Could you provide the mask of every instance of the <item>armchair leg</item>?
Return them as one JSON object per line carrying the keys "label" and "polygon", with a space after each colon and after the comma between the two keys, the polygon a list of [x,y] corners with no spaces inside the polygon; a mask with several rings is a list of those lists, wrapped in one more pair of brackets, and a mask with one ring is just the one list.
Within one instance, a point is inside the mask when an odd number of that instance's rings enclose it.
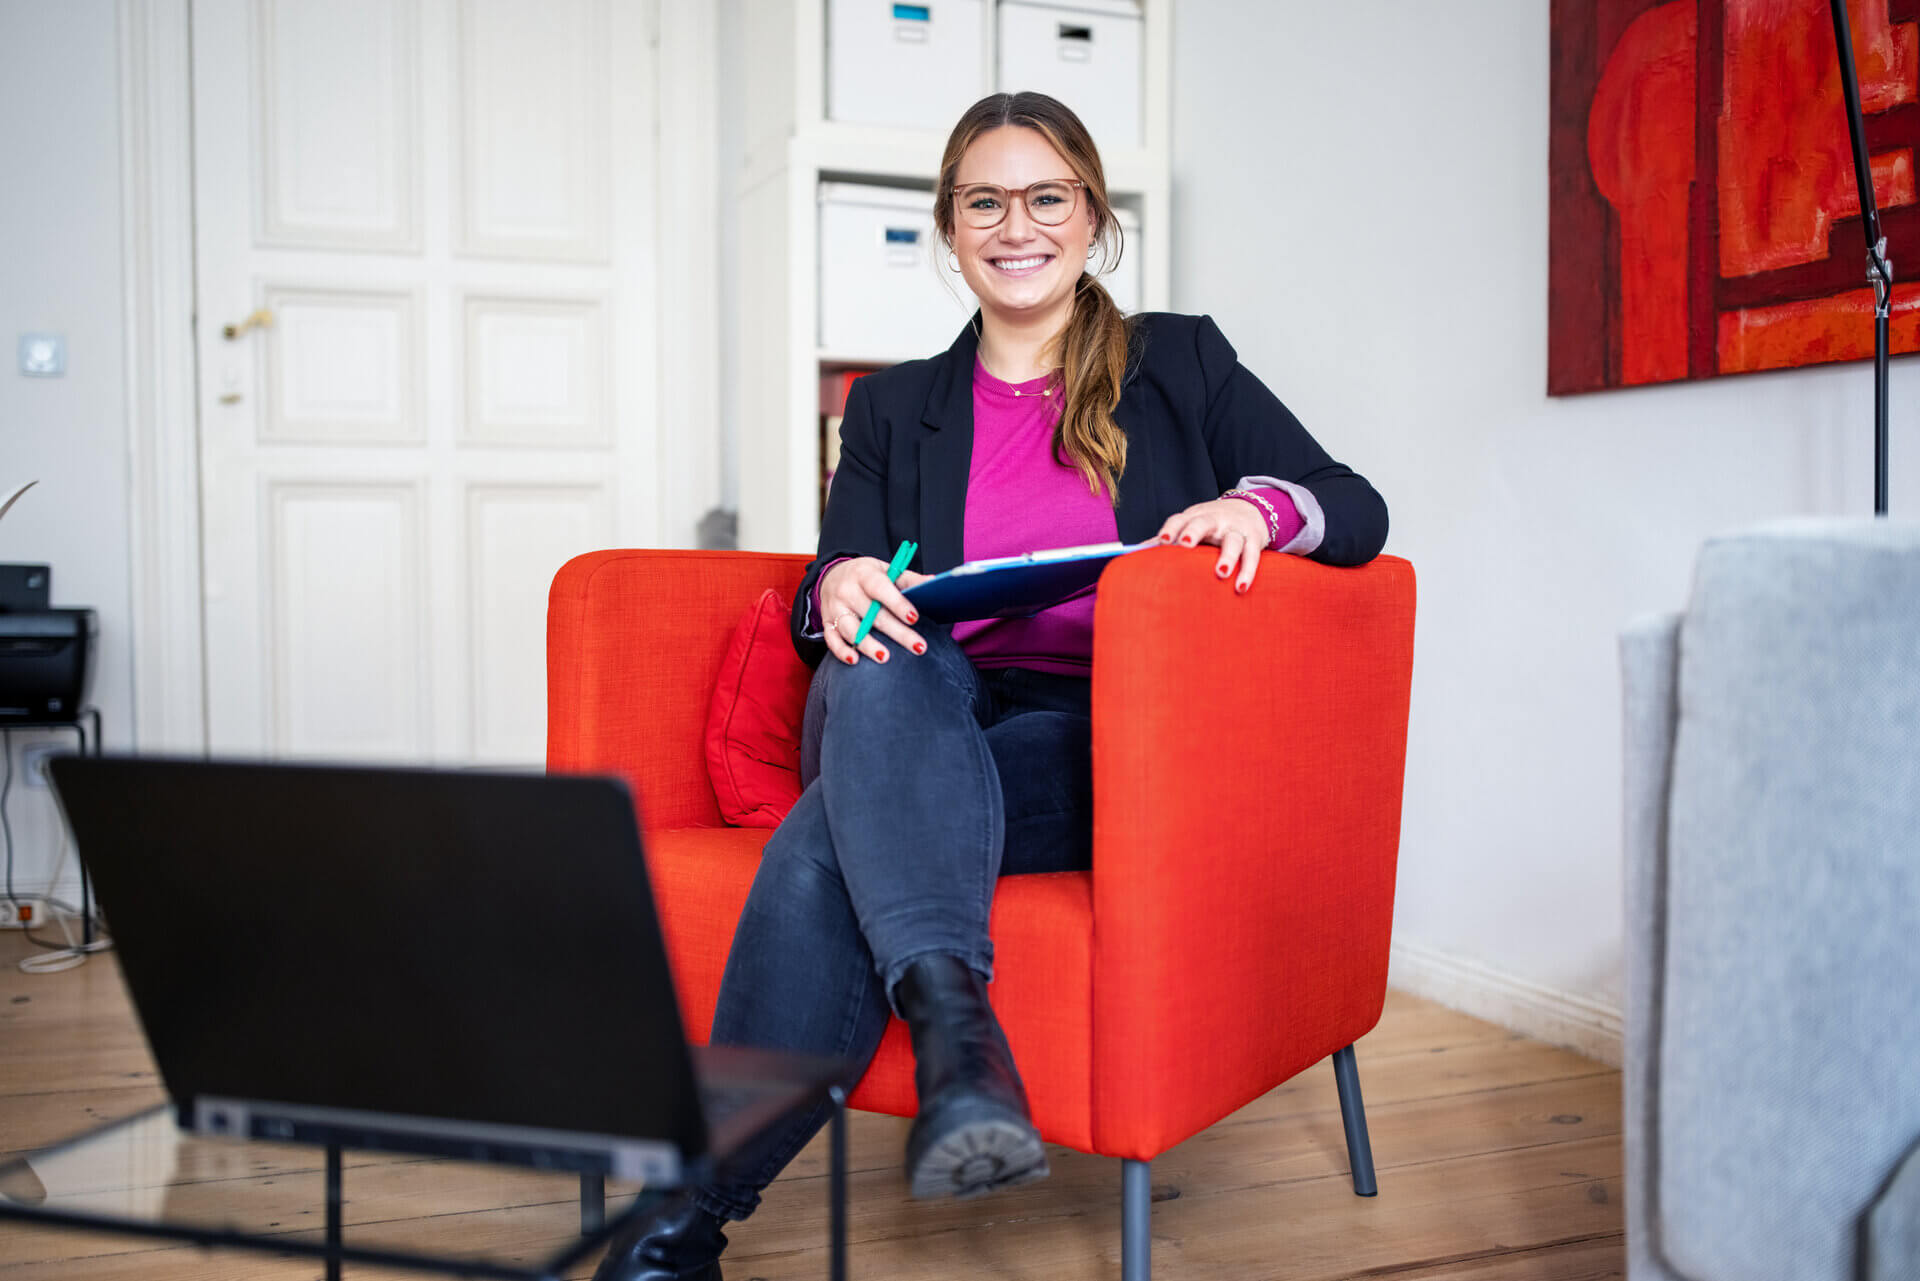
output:
{"label": "armchair leg", "polygon": [[1151,1201],[1150,1162],[1123,1158],[1122,1281],[1150,1281],[1150,1225]]}
{"label": "armchair leg", "polygon": [[1353,1047],[1349,1045],[1335,1052],[1332,1059],[1338,1089],[1355,1193],[1364,1197],[1375,1196],[1377,1191],[1374,1168]]}

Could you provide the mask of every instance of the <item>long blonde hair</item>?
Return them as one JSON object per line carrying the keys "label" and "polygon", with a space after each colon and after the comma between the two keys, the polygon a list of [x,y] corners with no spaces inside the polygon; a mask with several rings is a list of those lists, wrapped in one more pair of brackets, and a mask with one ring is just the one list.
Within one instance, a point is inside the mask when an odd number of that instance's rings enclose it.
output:
{"label": "long blonde hair", "polygon": [[[1118,481],[1126,466],[1127,440],[1114,419],[1129,355],[1130,329],[1126,319],[1094,273],[1083,271],[1078,281],[1070,318],[1049,352],[1060,369],[1062,412],[1054,437],[1054,454],[1061,463],[1077,467],[1096,495],[1105,487],[1110,500],[1118,502]],[[961,159],[977,137],[998,128],[1016,126],[1036,130],[1054,147],[1085,186],[1085,195],[1094,214],[1094,242],[1101,248],[1102,269],[1117,262],[1125,244],[1108,198],[1102,163],[1089,132],[1069,107],[1042,93],[993,94],[969,107],[953,129],[943,155],[934,213],[938,236],[951,252],[954,243],[955,205],[952,193]]]}

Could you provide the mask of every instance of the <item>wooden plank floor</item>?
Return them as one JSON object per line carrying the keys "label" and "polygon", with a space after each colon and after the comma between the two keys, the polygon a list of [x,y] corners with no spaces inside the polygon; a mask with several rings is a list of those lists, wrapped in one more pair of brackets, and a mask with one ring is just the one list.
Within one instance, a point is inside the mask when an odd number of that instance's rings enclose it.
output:
{"label": "wooden plank floor", "polygon": [[[1305,1281],[1593,1281],[1624,1276],[1620,1074],[1604,1066],[1396,992],[1379,1027],[1357,1046],[1381,1194],[1369,1200],[1352,1195],[1331,1068],[1311,1070],[1171,1151],[1154,1164],[1153,1264],[1156,1277]],[[912,1202],[898,1169],[906,1121],[855,1113],[850,1124],[850,1233],[853,1276],[867,1279],[977,1277],[1063,1281],[1119,1276],[1119,1163],[1054,1148],[1046,1182],[975,1202]],[[61,975],[22,975],[13,963],[29,949],[16,935],[0,932],[0,1152],[24,1150],[158,1102],[163,1095],[109,953]],[[499,1247],[530,1254],[558,1244],[577,1222],[577,1208],[555,1179],[470,1167],[428,1172],[410,1160],[348,1157],[348,1239],[414,1249]],[[52,1231],[11,1222],[0,1226],[0,1281],[239,1281],[307,1281],[319,1274],[313,1263]],[[730,1281],[824,1277],[825,1138],[798,1158],[751,1220],[733,1226],[726,1267]],[[248,1194],[284,1197],[288,1231],[308,1229],[318,1212],[318,1167],[274,1170],[275,1192],[252,1170]],[[399,1275],[349,1265],[354,1281]]]}

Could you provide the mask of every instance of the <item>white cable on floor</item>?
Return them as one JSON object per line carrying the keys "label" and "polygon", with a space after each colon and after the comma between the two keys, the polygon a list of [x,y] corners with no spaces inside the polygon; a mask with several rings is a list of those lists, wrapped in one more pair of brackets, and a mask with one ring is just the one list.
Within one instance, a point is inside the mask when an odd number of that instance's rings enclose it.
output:
{"label": "white cable on floor", "polygon": [[[52,898],[50,893],[41,899],[52,921],[58,924],[66,944],[66,948],[44,951],[24,958],[17,963],[22,972],[40,974],[61,972],[84,964],[90,954],[112,948],[112,938],[97,932],[91,944],[77,941],[69,923],[82,914],[70,905]],[[49,890],[57,884],[71,849],[70,837],[62,823],[59,849],[52,874],[48,880]]]}

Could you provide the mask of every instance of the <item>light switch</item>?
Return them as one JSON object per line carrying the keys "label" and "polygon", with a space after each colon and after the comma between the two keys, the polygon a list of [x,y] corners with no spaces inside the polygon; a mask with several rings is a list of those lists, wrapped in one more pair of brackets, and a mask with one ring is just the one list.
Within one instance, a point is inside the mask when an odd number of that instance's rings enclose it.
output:
{"label": "light switch", "polygon": [[18,350],[19,369],[23,375],[37,377],[58,377],[64,375],[66,366],[66,346],[63,334],[29,333],[20,335]]}

